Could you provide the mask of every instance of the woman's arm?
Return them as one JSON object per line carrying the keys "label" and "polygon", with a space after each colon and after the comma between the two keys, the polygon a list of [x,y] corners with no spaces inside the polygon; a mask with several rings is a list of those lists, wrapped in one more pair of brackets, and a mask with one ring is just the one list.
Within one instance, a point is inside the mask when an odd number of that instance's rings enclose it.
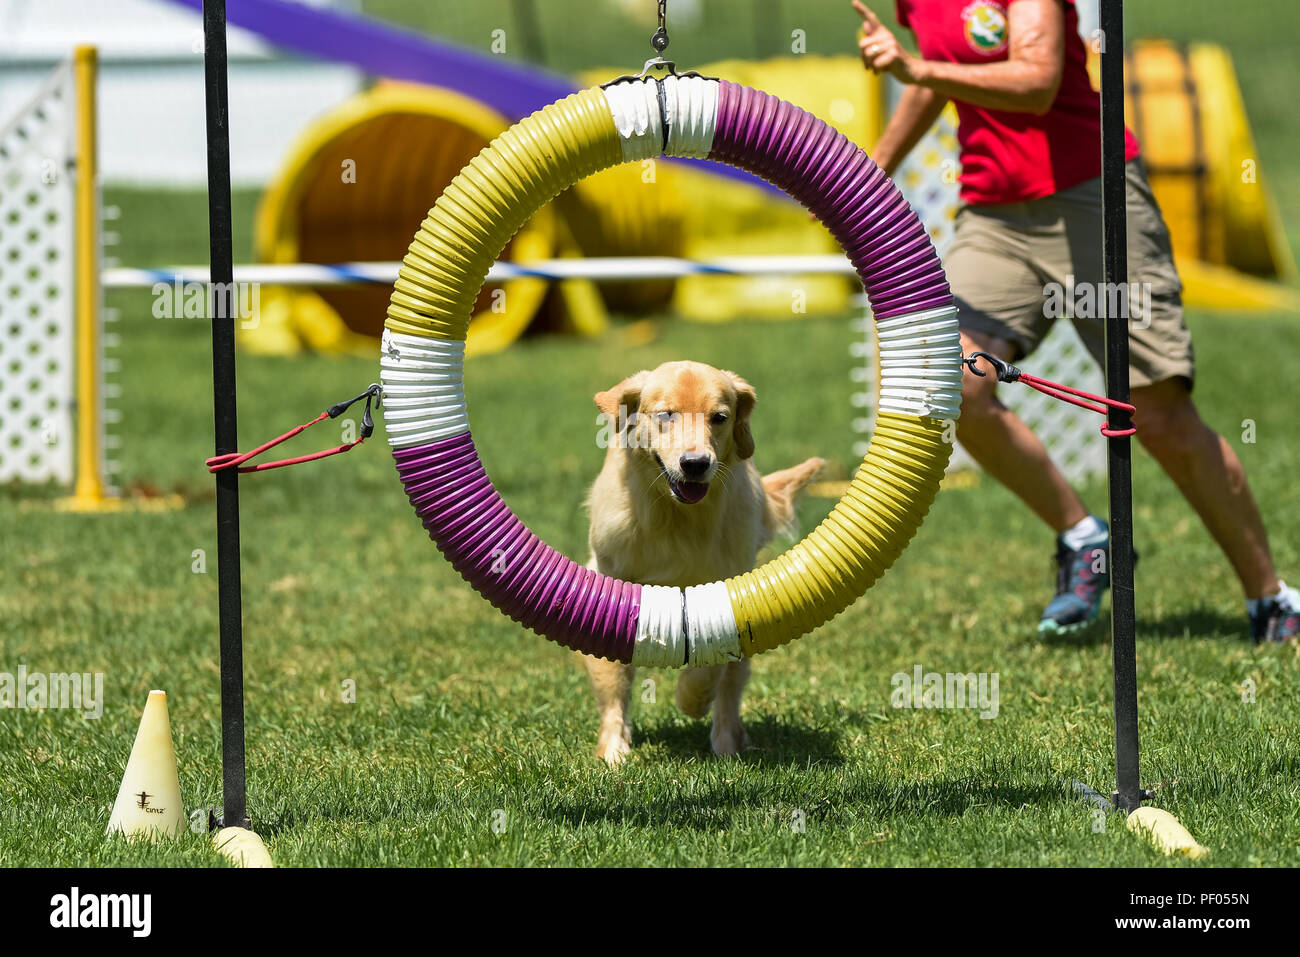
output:
{"label": "woman's arm", "polygon": [[946,105],[948,98],[932,90],[917,86],[909,86],[904,90],[898,106],[891,117],[871,155],[874,160],[891,177],[900,164],[931,127]]}
{"label": "woman's arm", "polygon": [[1042,115],[1050,109],[1059,90],[1064,60],[1064,15],[1060,0],[1017,0],[1008,6],[1008,60],[984,64],[965,64],[926,60],[909,54],[873,12],[858,0],[852,3],[863,19],[866,35],[858,42],[864,63],[877,73],[888,71],[902,82],[922,87],[942,96],[981,107]]}

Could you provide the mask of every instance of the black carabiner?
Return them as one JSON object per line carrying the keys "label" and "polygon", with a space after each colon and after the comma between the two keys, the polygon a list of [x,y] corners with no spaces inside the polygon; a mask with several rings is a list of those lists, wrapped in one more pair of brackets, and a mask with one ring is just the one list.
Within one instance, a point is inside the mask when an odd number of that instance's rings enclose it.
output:
{"label": "black carabiner", "polygon": [[962,361],[968,366],[971,372],[980,377],[986,377],[987,373],[977,368],[977,359],[984,358],[994,366],[999,382],[1015,382],[1019,380],[1022,372],[1017,367],[1000,358],[983,351],[976,351],[967,356],[963,357]]}
{"label": "black carabiner", "polygon": [[362,399],[366,399],[366,414],[368,418],[372,397],[375,401],[376,409],[382,406],[382,386],[378,383],[372,383],[364,392],[351,399],[332,405],[327,411],[329,418],[336,418],[344,412],[351,406]]}

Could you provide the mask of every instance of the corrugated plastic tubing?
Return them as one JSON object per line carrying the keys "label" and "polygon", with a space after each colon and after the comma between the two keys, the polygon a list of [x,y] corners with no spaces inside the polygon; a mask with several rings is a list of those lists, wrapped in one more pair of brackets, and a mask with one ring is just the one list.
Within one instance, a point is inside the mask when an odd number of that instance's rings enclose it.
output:
{"label": "corrugated plastic tubing", "polygon": [[[430,211],[405,256],[388,311],[387,329],[427,339],[464,340],[473,304],[492,262],[513,234],[539,207],[578,180],[623,160],[618,132],[602,90],[592,89],[565,98],[521,121],[490,144],[452,181]],[[464,578],[510,618],[567,647],[620,662],[632,661],[642,586],[611,579],[566,559],[532,534],[505,504],[488,478],[468,432],[393,452],[408,496],[439,549]],[[722,81],[711,158],[749,170],[779,186],[808,206],[838,239],[861,276],[877,321],[952,304],[938,257],[917,218],[884,173],[853,143],[817,118],[775,97]],[[941,419],[881,410],[867,454],[843,499],[809,536],[772,562],[726,582],[743,655],[753,655],[793,640],[829,620],[858,598],[895,560],[915,532],[935,496],[949,453]]]}

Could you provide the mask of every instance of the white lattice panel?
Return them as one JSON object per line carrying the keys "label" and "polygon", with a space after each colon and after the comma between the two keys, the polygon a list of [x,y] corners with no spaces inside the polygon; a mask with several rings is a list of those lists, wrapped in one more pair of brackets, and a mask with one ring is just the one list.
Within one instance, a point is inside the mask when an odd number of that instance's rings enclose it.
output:
{"label": "white lattice panel", "polygon": [[[914,210],[918,212],[942,258],[951,244],[960,191],[955,111],[950,106],[897,170],[894,179]],[[1066,478],[1075,481],[1106,473],[1106,442],[1099,432],[1102,419],[1093,413],[1047,397],[1022,384],[999,385],[999,398],[1019,415],[1040,438]],[[1018,363],[1025,371],[1097,394],[1105,394],[1103,375],[1086,350],[1068,320],[1058,321],[1034,353]],[[854,345],[863,362],[854,372],[855,382],[862,384],[853,401],[862,412],[854,421],[855,429],[866,434],[874,425],[873,405],[875,388],[873,325],[862,323],[863,339]],[[977,466],[959,443],[949,464],[949,471]],[[891,80],[891,105],[896,105],[898,88]],[[867,444],[864,440],[855,447],[856,454],[865,454]]]}
{"label": "white lattice panel", "polygon": [[73,248],[74,212],[73,153],[74,106],[71,68],[66,66],[55,72],[30,103],[0,128],[0,481],[71,482],[74,464],[73,404],[74,400]]}

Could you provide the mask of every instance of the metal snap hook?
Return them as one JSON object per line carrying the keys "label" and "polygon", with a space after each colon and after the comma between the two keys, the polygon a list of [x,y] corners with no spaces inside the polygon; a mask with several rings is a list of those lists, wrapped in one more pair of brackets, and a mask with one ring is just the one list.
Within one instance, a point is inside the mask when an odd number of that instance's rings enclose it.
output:
{"label": "metal snap hook", "polygon": [[998,380],[1002,382],[1015,382],[1021,377],[1021,371],[1016,367],[998,357],[983,351],[976,351],[961,359],[967,365],[972,373],[979,377],[986,377],[987,373],[978,369],[977,360],[982,357],[994,366]]}

